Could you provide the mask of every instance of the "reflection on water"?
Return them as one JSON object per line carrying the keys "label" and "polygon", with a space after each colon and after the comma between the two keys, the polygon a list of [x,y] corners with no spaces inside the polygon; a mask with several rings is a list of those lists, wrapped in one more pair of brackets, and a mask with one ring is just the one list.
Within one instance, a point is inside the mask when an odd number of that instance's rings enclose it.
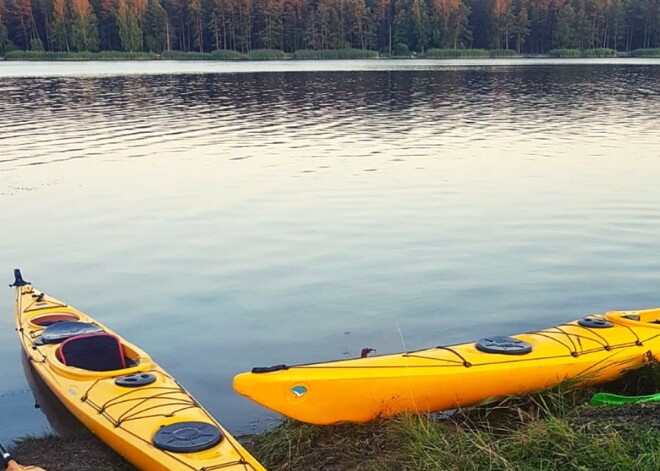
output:
{"label": "reflection on water", "polygon": [[[0,123],[0,144],[4,149],[0,162],[5,169],[77,159],[127,158],[186,154],[194,147],[196,155],[232,160],[263,157],[265,148],[270,154],[306,157],[356,158],[384,155],[404,157],[439,157],[438,152],[456,153],[473,148],[473,140],[496,142],[513,150],[516,144],[532,144],[537,147],[532,156],[545,156],[546,142],[554,136],[572,143],[591,144],[629,131],[652,132],[655,125],[660,94],[658,67],[560,67],[469,69],[427,72],[280,73],[241,75],[200,75],[138,76],[86,79],[68,78],[7,79],[0,112],[15,118]],[[607,125],[624,102],[627,109],[624,120]]]}
{"label": "reflection on water", "polygon": [[83,425],[69,412],[52,392],[37,373],[30,362],[25,355],[21,355],[24,374],[35,400],[35,407],[39,409],[45,416],[52,430],[62,436],[79,433],[83,429]]}
{"label": "reflection on water", "polygon": [[[52,65],[30,65],[22,77],[0,74],[0,276],[17,266],[40,288],[80,308],[147,351],[235,434],[269,426],[276,417],[232,393],[232,375],[255,366],[357,356],[366,345],[384,353],[478,338],[540,328],[602,310],[660,306],[660,209],[658,115],[660,108],[660,61],[577,64],[566,60],[558,65],[550,63],[437,67],[409,62],[375,68],[345,65],[329,71],[284,64],[269,73],[260,64],[240,65],[241,70],[209,70],[189,75],[171,65],[173,73],[77,76],[88,66],[57,64],[58,76],[47,76]],[[32,407],[22,394],[21,405],[1,396],[26,387],[19,364],[0,364],[0,415],[23,418],[24,428],[0,429],[0,440],[39,429],[39,421],[19,407]],[[12,299],[8,289],[0,319],[0,358],[10,358],[17,344],[10,314]],[[99,71],[114,72],[128,65],[94,64]]]}

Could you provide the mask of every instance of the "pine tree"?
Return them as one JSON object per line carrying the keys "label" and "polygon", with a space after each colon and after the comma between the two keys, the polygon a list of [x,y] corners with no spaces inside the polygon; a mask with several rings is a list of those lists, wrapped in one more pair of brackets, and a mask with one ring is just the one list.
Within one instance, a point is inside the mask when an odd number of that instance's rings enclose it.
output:
{"label": "pine tree", "polygon": [[99,42],[98,35],[97,19],[88,0],[71,0],[71,14],[72,18],[71,25],[71,35],[73,48],[78,51],[97,51]]}
{"label": "pine tree", "polygon": [[6,14],[6,9],[5,0],[0,0],[0,55],[4,54],[9,43],[8,30],[5,24]]}

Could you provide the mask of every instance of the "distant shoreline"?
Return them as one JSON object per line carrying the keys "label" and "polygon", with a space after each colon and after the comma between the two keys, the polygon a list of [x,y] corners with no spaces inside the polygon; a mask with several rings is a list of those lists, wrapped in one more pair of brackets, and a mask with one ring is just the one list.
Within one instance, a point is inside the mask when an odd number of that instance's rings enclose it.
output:
{"label": "distant shoreline", "polygon": [[430,49],[423,53],[411,53],[404,55],[387,55],[373,51],[353,49],[319,50],[304,50],[287,53],[279,50],[261,49],[245,54],[230,50],[221,50],[205,53],[166,51],[162,53],[109,51],[91,52],[9,51],[0,60],[11,61],[33,61],[40,62],[63,61],[155,61],[162,60],[191,61],[254,61],[343,60],[357,59],[362,60],[429,60],[505,59],[612,58],[660,58],[660,48],[648,49],[639,49],[628,52],[622,52],[606,48],[580,50],[574,49],[556,49],[543,54],[518,53],[512,50],[458,49]]}

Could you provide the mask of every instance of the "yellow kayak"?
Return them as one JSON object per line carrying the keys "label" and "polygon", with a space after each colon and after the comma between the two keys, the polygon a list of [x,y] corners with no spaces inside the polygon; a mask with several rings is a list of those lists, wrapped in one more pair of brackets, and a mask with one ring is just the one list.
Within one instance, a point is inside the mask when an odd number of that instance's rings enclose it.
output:
{"label": "yellow kayak", "polygon": [[316,424],[328,424],[347,421],[362,422],[403,412],[427,413],[472,405],[491,399],[534,392],[571,380],[580,385],[593,384],[615,379],[627,370],[638,367],[660,354],[660,308],[638,311],[622,311],[590,316],[576,321],[511,337],[486,337],[476,342],[394,354],[311,364],[283,365],[255,369],[235,376],[233,384],[235,391],[268,408],[296,420]]}
{"label": "yellow kayak", "polygon": [[98,437],[142,471],[212,471],[266,471],[181,385],[142,351],[103,325],[71,306],[34,288],[22,279],[19,269],[15,271],[15,322],[22,346],[34,369],[68,410]]}

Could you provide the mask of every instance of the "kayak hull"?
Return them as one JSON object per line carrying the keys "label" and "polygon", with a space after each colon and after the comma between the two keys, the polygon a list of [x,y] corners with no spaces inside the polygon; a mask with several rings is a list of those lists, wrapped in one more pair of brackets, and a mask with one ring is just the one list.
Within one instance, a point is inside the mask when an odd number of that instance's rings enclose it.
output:
{"label": "kayak hull", "polygon": [[528,353],[514,354],[485,352],[474,343],[446,346],[406,353],[320,363],[255,369],[235,376],[233,386],[237,392],[270,409],[296,420],[316,424],[329,424],[341,422],[364,422],[405,412],[426,413],[468,406],[499,398],[538,391],[564,383],[576,385],[594,384],[615,379],[626,371],[642,365],[660,352],[660,324],[653,323],[660,318],[660,309],[653,310],[613,312],[598,316],[508,338],[532,348]]}
{"label": "kayak hull", "polygon": [[[234,471],[266,471],[263,467],[173,378],[143,351],[79,310],[28,285],[16,287],[15,314],[16,326],[23,349],[34,370],[63,405],[94,434],[139,469],[151,471],[205,470],[220,469]],[[59,352],[60,344],[41,344],[40,339],[47,326],[58,322],[78,322],[96,325],[105,333],[119,337],[124,354],[130,362],[125,369],[107,371],[92,371],[65,365]],[[201,423],[219,432],[220,442],[197,451],[165,450],[154,445],[156,434],[165,427],[185,423]],[[151,383],[138,387],[119,386],[115,380],[131,375],[143,375],[150,378]],[[198,432],[187,430],[188,437]]]}

